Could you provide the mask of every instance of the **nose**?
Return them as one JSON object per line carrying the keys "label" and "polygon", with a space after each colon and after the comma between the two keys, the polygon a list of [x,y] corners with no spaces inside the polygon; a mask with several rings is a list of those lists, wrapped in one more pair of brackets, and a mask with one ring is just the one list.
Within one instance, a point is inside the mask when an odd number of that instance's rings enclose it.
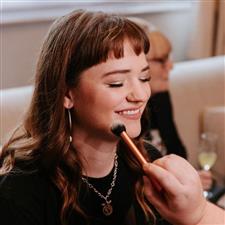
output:
{"label": "nose", "polygon": [[146,102],[150,98],[151,92],[150,85],[149,83],[144,86],[142,85],[144,84],[139,81],[133,83],[130,88],[126,98],[128,102],[135,102],[137,103],[142,102]]}

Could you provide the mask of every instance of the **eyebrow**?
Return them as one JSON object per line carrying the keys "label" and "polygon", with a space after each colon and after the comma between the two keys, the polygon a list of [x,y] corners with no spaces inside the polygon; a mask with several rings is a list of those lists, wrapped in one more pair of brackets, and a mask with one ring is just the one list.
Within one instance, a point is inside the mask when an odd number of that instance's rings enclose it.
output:
{"label": "eyebrow", "polygon": [[[122,73],[120,74],[125,74],[131,72],[131,70],[129,69],[125,69],[123,70],[116,70],[108,72],[103,74],[102,77],[103,77],[115,74]],[[148,64],[147,66],[142,69],[141,68],[141,72],[143,72],[150,69]]]}

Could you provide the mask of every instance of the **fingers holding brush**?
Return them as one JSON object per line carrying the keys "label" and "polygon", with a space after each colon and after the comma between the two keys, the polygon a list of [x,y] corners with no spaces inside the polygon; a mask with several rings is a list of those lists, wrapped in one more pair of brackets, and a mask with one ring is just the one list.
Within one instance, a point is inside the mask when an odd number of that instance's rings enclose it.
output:
{"label": "fingers holding brush", "polygon": [[154,185],[152,181],[153,180],[157,181],[160,186],[164,189],[164,194],[165,192],[169,195],[176,195],[177,189],[176,187],[178,187],[181,185],[179,181],[174,177],[175,176],[163,168],[153,163],[148,163],[143,166],[143,169],[146,176],[151,182],[152,185],[154,186]]}
{"label": "fingers holding brush", "polygon": [[[145,189],[146,198],[154,205],[163,217],[167,219],[174,224],[198,224],[197,222],[200,218],[201,213],[200,212],[204,211],[205,206],[206,202],[202,194],[202,189],[201,185],[200,180],[197,173],[191,165],[187,161],[180,157],[174,155],[170,155],[161,158],[157,160],[152,163],[148,163],[144,165],[143,169],[147,177],[144,177]],[[153,179],[158,181],[163,190],[159,194],[155,191],[151,184]],[[184,175],[188,173],[188,176]]]}

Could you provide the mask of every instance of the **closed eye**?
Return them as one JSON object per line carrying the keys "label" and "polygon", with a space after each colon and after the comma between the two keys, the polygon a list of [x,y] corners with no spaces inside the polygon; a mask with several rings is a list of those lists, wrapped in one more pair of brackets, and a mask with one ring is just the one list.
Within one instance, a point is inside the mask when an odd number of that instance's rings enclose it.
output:
{"label": "closed eye", "polygon": [[123,83],[119,82],[117,83],[110,83],[107,85],[111,88],[116,88],[124,86],[123,85]]}
{"label": "closed eye", "polygon": [[139,78],[140,81],[145,82],[149,82],[151,80],[151,76],[149,76],[147,77]]}

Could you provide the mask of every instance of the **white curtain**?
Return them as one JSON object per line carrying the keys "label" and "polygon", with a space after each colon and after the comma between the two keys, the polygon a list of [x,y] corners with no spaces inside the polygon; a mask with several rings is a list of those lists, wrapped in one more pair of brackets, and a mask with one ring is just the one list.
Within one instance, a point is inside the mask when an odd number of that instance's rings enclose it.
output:
{"label": "white curtain", "polygon": [[225,0],[208,0],[200,1],[202,0],[192,1],[193,13],[191,26],[191,34],[190,45],[188,51],[188,57],[191,59],[195,59],[208,57],[216,55],[221,55],[225,54],[225,37],[224,20],[224,16]]}

